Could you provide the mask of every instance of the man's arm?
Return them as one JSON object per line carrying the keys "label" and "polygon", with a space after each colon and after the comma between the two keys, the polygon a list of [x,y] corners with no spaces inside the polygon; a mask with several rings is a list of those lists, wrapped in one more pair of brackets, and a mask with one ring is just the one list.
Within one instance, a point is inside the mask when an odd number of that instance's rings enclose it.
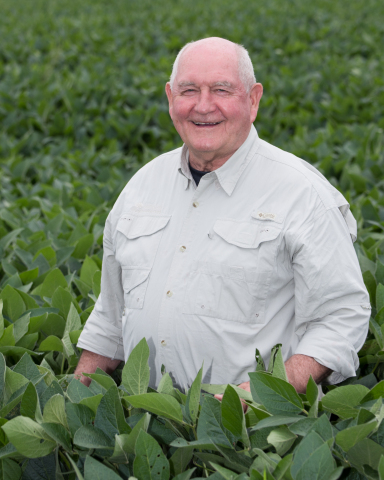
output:
{"label": "man's arm", "polygon": [[121,360],[114,360],[87,350],[83,350],[81,357],[74,373],[77,377],[83,384],[87,386],[91,383],[91,379],[82,375],[82,373],[94,373],[98,367],[105,372],[109,374],[113,372],[117,368],[121,362]]}

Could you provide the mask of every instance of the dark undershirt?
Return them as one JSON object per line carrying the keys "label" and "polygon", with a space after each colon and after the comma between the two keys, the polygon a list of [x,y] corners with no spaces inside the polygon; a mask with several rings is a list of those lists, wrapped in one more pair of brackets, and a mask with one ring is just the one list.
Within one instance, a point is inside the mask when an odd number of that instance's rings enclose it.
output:
{"label": "dark undershirt", "polygon": [[209,173],[211,172],[206,172],[197,170],[192,167],[190,163],[189,162],[189,167],[193,178],[197,186],[198,186],[199,183],[201,179],[205,174]]}

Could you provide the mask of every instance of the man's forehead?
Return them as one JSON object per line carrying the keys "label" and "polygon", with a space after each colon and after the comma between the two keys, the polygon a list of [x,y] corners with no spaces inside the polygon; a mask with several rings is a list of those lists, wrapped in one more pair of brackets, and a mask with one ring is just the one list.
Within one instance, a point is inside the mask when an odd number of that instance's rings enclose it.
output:
{"label": "man's forehead", "polygon": [[[227,87],[230,88],[234,88],[234,84],[232,82],[228,81],[214,81],[212,82],[208,82],[208,86],[212,87],[221,86]],[[199,86],[198,82],[193,81],[185,80],[187,81],[183,81],[177,82],[177,86],[180,88],[191,86]]]}

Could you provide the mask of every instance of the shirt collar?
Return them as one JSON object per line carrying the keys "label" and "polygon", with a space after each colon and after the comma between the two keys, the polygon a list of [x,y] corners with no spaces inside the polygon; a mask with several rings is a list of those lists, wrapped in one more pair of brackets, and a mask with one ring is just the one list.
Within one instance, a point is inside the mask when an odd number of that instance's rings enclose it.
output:
{"label": "shirt collar", "polygon": [[[216,175],[221,186],[228,196],[230,197],[240,177],[250,161],[257,147],[259,138],[255,127],[252,124],[248,137],[238,150],[219,168],[213,171]],[[184,144],[182,148],[179,171],[184,177],[184,190],[188,187],[190,181],[192,181],[192,175],[189,168],[189,154],[187,146]]]}

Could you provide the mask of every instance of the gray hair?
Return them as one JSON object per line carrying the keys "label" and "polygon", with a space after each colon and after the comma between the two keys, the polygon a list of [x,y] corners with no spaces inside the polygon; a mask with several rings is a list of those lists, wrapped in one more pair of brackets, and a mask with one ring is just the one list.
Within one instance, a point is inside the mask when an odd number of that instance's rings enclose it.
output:
{"label": "gray hair", "polygon": [[[238,70],[239,76],[247,92],[248,93],[255,82],[256,84],[256,79],[253,67],[253,65],[248,52],[243,46],[239,44],[233,43],[236,49],[238,60]],[[172,90],[173,88],[175,79],[177,75],[178,68],[181,56],[186,51],[189,46],[193,45],[197,41],[193,41],[186,44],[179,52],[177,56],[173,65],[172,72],[170,78],[170,86]]]}

